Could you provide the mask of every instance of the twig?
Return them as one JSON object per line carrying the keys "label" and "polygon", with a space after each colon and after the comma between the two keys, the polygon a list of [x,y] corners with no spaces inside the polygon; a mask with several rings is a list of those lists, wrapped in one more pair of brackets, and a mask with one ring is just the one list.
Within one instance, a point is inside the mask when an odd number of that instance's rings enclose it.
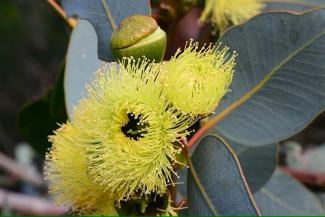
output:
{"label": "twig", "polygon": [[0,152],[0,167],[1,167],[6,170],[11,174],[16,177],[29,183],[37,187],[41,187],[44,186],[44,181],[41,175],[35,172],[29,168],[23,165],[19,164],[15,161],[7,156]]}
{"label": "twig", "polygon": [[182,200],[177,204],[175,208],[173,208],[173,210],[178,211],[183,209],[187,209],[189,207],[186,207],[187,203],[188,203],[187,200],[184,199]]}
{"label": "twig", "polygon": [[109,22],[110,23],[113,30],[117,29],[116,28],[116,24],[111,14],[108,6],[106,2],[106,0],[101,0],[101,2],[103,6]]}
{"label": "twig", "polygon": [[47,1],[63,18],[71,27],[74,27],[75,26],[77,21],[75,21],[77,20],[71,17],[67,17],[64,10],[59,6],[55,0],[47,0]]}
{"label": "twig", "polygon": [[0,189],[0,205],[1,207],[8,206],[13,210],[18,211],[21,213],[28,215],[44,215],[49,216],[62,215],[67,214],[67,210],[61,207],[56,206],[56,205],[49,201],[45,199],[16,193],[14,193]]}
{"label": "twig", "polygon": [[323,172],[316,172],[303,170],[293,169],[286,167],[280,167],[282,171],[283,171],[289,175],[290,175],[297,179],[303,183],[307,185],[313,186],[324,187],[325,187],[325,173]]}

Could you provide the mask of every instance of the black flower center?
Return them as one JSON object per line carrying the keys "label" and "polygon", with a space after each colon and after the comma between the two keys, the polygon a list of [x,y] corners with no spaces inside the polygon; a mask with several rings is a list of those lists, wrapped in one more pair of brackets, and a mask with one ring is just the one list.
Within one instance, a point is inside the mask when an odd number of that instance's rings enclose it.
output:
{"label": "black flower center", "polygon": [[142,115],[135,116],[133,113],[127,113],[128,121],[125,125],[121,127],[121,131],[123,132],[125,136],[129,137],[130,139],[139,140],[139,139],[144,137],[144,134],[148,133],[147,128],[150,125],[146,122],[140,121],[142,119]]}
{"label": "black flower center", "polygon": [[160,196],[154,193],[149,195],[143,196],[138,199],[133,199],[126,201],[122,201],[120,205],[122,205],[117,210],[120,216],[157,216],[157,214],[163,214],[163,212],[159,210],[165,210],[168,206],[168,202],[169,198],[167,194]]}

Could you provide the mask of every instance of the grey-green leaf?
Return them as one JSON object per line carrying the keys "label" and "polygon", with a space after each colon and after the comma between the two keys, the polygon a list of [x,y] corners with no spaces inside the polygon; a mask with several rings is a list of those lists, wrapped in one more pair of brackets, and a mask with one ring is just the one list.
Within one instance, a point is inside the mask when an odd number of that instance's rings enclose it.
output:
{"label": "grey-green leaf", "polygon": [[81,98],[86,94],[85,85],[90,82],[93,74],[104,62],[98,59],[97,54],[97,38],[96,33],[92,25],[86,20],[79,20],[72,33],[69,44],[66,62],[64,87],[65,89],[65,97],[68,116],[71,120],[71,115],[72,115],[74,106],[76,106]]}
{"label": "grey-green leaf", "polygon": [[254,194],[257,203],[261,211],[262,215],[273,216],[295,216],[302,215],[306,216],[317,215],[323,215],[325,214],[321,204],[317,197],[300,183],[289,176],[285,174],[278,169],[274,174],[270,181],[258,192]]}
{"label": "grey-green leaf", "polygon": [[325,0],[296,0],[294,1],[301,2],[302,4],[306,4],[313,5],[315,7],[321,7],[325,5]]}
{"label": "grey-green leaf", "polygon": [[[238,159],[243,170],[244,175],[247,181],[248,185],[250,189],[253,193],[259,190],[272,176],[277,164],[278,152],[278,145],[274,144],[267,145],[256,147],[245,146],[239,144],[229,143],[236,155]],[[178,175],[181,177],[176,181],[181,184],[175,185],[178,193],[179,199],[186,198],[187,192],[187,178],[188,169],[185,169],[178,171]]]}
{"label": "grey-green leaf", "polygon": [[[109,22],[107,17],[103,6],[101,0],[62,0],[62,4],[68,16],[76,16],[82,19],[86,19],[91,22],[95,29],[97,33],[98,39],[98,52],[99,58],[108,61],[114,61],[114,59],[110,49],[110,38],[113,30]],[[150,5],[149,0],[135,0],[137,1],[129,0],[106,0],[107,5],[112,16],[116,24],[119,25],[122,20],[126,17],[131,15],[136,14],[150,15]]]}
{"label": "grey-green leaf", "polygon": [[192,163],[190,171],[188,173],[187,187],[189,215],[211,216],[216,215],[249,215],[254,216],[259,214],[254,204],[254,200],[251,195],[245,179],[242,175],[241,168],[235,155],[229,146],[217,137],[211,135],[202,139],[192,155],[191,159]]}
{"label": "grey-green leaf", "polygon": [[[288,11],[301,12],[315,8],[319,6],[320,6],[320,2],[314,3],[316,2],[312,2],[309,0],[301,1],[303,0],[264,0],[265,4],[264,11],[283,11],[287,10]],[[325,2],[322,3],[325,4]]]}
{"label": "grey-green leaf", "polygon": [[255,146],[269,144],[285,139],[299,132],[315,118],[325,108],[325,8],[299,15],[283,12],[266,13],[255,17],[244,24],[230,29],[222,36],[221,41],[232,49],[238,51],[237,63],[231,89],[216,111],[216,115],[213,120],[216,124],[212,127],[229,140],[243,144]]}

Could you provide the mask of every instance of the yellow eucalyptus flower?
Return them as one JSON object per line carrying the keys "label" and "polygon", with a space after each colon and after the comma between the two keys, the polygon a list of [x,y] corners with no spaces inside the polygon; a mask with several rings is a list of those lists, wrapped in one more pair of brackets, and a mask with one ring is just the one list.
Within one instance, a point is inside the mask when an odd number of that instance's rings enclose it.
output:
{"label": "yellow eucalyptus flower", "polygon": [[118,200],[125,200],[154,192],[158,194],[166,193],[167,185],[173,184],[172,176],[174,172],[173,165],[176,161],[176,155],[181,149],[174,144],[178,138],[187,134],[186,129],[193,123],[193,119],[174,108],[168,100],[162,93],[162,85],[155,81],[159,71],[158,65],[144,61],[138,62],[129,59],[118,66],[114,64],[103,67],[96,73],[96,77],[92,84],[88,86],[88,97],[82,100],[76,108],[72,123],[85,134],[90,137],[87,156],[90,168],[90,173],[94,180],[108,190],[118,195]]}
{"label": "yellow eucalyptus flower", "polygon": [[232,80],[233,70],[235,63],[236,54],[229,53],[229,49],[225,47],[222,49],[210,45],[206,47],[199,48],[198,43],[194,43],[191,41],[187,43],[183,52],[179,48],[170,61],[164,63],[163,72],[160,78],[164,84],[164,88],[163,90],[175,107],[187,113],[194,115],[202,115],[204,116],[214,111],[220,100],[228,90],[228,88]]}
{"label": "yellow eucalyptus flower", "polygon": [[109,197],[109,195],[104,192],[104,188],[92,181],[88,173],[86,154],[86,146],[83,144],[87,144],[89,139],[86,135],[82,134],[69,123],[67,123],[55,132],[55,135],[50,136],[50,140],[53,144],[52,148],[46,156],[45,173],[46,178],[49,180],[49,190],[58,204],[71,208],[73,213],[82,215],[86,214],[97,215],[118,215],[114,206],[114,200]]}
{"label": "yellow eucalyptus flower", "polygon": [[[221,49],[211,46],[199,48],[197,43],[189,42],[182,53],[179,49],[169,62],[157,64],[152,63],[147,60],[138,61],[128,58],[119,64],[108,64],[98,70],[92,83],[87,86],[88,94],[76,107],[71,122],[63,125],[50,139],[53,145],[46,157],[45,175],[50,182],[50,190],[59,204],[72,207],[74,213],[90,215],[117,215],[117,210],[121,211],[121,203],[142,198],[148,199],[153,195],[166,195],[168,185],[173,185],[173,175],[177,175],[174,169],[174,164],[179,163],[175,157],[182,151],[178,139],[188,134],[187,130],[196,120],[197,115],[206,115],[212,112],[221,98],[227,91],[232,78],[236,55],[229,53],[227,47]],[[167,208],[160,211],[156,214],[169,215],[176,215],[172,207],[169,199]],[[142,212],[149,203],[142,206]]]}
{"label": "yellow eucalyptus flower", "polygon": [[205,6],[200,18],[201,23],[208,20],[212,23],[222,32],[228,27],[232,24],[236,25],[246,20],[259,13],[259,12],[263,7],[263,3],[259,0],[205,0]]}

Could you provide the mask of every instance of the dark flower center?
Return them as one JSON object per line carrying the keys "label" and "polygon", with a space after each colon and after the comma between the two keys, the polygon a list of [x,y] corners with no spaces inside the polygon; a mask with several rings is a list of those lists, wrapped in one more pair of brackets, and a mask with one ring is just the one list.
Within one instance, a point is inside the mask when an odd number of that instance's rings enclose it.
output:
{"label": "dark flower center", "polygon": [[125,136],[129,137],[130,139],[139,140],[139,139],[144,137],[144,133],[145,135],[148,131],[147,132],[147,127],[149,127],[149,124],[146,122],[140,122],[141,118],[142,120],[142,115],[136,116],[132,113],[127,113],[128,121],[125,125],[121,127],[121,131],[123,132]]}
{"label": "dark flower center", "polygon": [[133,199],[126,201],[122,201],[120,205],[121,205],[121,207],[116,209],[118,210],[119,215],[124,216],[157,216],[157,214],[161,214],[163,213],[159,210],[165,210],[168,206],[168,202],[169,198],[166,194],[162,196],[158,195],[154,193],[149,195],[143,196],[141,198],[137,199]]}

